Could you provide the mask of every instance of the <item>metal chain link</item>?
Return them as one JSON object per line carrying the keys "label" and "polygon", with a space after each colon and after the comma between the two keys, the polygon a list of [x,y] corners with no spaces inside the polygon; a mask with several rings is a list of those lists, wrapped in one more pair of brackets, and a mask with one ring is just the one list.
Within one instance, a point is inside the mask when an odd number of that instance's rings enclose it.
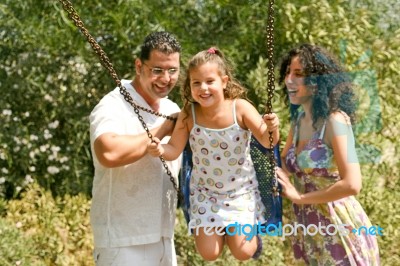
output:
{"label": "metal chain link", "polygon": [[[63,9],[68,13],[68,17],[73,21],[75,25],[81,32],[86,38],[95,52],[99,57],[102,65],[106,68],[116,83],[119,88],[121,93],[126,101],[134,108],[134,112],[137,114],[138,118],[151,141],[154,142],[153,136],[148,128],[146,123],[140,113],[139,109],[154,115],[162,117],[176,122],[176,118],[145,108],[134,103],[134,102],[128,91],[126,89],[121,83],[115,70],[107,55],[106,54],[84,26],[82,21],[69,0],[58,0],[63,5]],[[179,199],[182,200],[182,195],[176,182],[164,158],[160,155],[160,159],[166,172],[169,176],[174,188],[177,192]]]}
{"label": "metal chain link", "polygon": [[[267,23],[266,32],[267,60],[268,58],[267,69],[268,67],[267,82],[267,94],[268,96],[266,106],[266,113],[272,113],[272,100],[274,95],[275,87],[274,59],[274,16],[275,18],[274,9],[274,0],[270,0],[269,2]],[[270,149],[269,160],[271,164],[269,171],[270,176],[274,178],[274,182],[272,190],[274,196],[279,196],[278,181],[275,175],[275,171],[276,163],[274,154],[273,149],[273,132],[269,131]]]}

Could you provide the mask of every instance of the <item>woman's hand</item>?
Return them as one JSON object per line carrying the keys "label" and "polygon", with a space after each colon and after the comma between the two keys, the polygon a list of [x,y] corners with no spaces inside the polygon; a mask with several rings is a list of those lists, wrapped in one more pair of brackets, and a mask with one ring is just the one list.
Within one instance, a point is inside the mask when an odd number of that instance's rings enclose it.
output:
{"label": "woman's hand", "polygon": [[153,138],[154,141],[150,141],[147,146],[147,151],[151,156],[155,157],[159,157],[163,155],[164,151],[164,150],[161,144],[159,139],[156,137]]}
{"label": "woman's hand", "polygon": [[294,203],[299,204],[301,204],[302,196],[296,189],[290,181],[289,178],[288,174],[281,168],[276,168],[276,173],[278,177],[278,181],[281,185],[282,187],[282,191],[283,195]]}

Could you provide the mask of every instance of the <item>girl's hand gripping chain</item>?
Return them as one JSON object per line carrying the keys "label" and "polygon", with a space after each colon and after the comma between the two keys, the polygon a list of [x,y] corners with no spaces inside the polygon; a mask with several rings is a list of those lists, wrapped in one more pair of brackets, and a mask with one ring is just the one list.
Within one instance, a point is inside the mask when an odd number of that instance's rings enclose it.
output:
{"label": "girl's hand gripping chain", "polygon": [[148,143],[147,150],[150,155],[154,157],[159,157],[163,155],[164,151],[164,149],[161,144],[159,139],[156,137],[153,138],[154,141],[151,141]]}
{"label": "girl's hand gripping chain", "polygon": [[278,116],[274,113],[269,113],[271,114],[264,114],[262,117],[267,126],[268,130],[272,132],[278,129],[279,125],[279,120]]}

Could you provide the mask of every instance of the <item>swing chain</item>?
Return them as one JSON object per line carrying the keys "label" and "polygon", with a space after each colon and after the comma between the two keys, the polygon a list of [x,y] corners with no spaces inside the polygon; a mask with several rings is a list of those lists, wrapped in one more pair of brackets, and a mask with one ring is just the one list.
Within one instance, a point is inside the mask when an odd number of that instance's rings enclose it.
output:
{"label": "swing chain", "polygon": [[[274,6],[274,0],[270,0],[269,3],[266,33],[267,58],[268,60],[267,66],[268,70],[267,79],[267,94],[268,96],[266,106],[266,113],[272,113],[272,101],[275,89],[274,59]],[[272,188],[272,192],[274,196],[279,196],[278,182],[275,175],[275,171],[276,163],[273,150],[273,132],[269,131],[269,140],[271,144],[270,148],[269,159],[271,165],[268,169],[269,173],[269,176],[274,177],[274,183]]]}
{"label": "swing chain", "polygon": [[[74,8],[69,0],[58,0],[63,5],[63,9],[68,13],[68,17],[73,21],[75,25],[86,38],[95,52],[99,57],[102,65],[106,68],[116,83],[120,90],[121,94],[128,103],[133,107],[136,114],[143,127],[146,132],[149,139],[154,142],[153,136],[150,131],[139,110],[140,109],[151,114],[162,117],[169,120],[176,121],[176,118],[145,108],[134,103],[134,102],[128,91],[126,89],[121,83],[115,70],[107,55],[106,54],[84,26],[82,21]],[[182,200],[182,195],[178,186],[164,158],[160,155],[160,159],[166,172],[170,178],[174,188],[176,191],[180,200]]]}

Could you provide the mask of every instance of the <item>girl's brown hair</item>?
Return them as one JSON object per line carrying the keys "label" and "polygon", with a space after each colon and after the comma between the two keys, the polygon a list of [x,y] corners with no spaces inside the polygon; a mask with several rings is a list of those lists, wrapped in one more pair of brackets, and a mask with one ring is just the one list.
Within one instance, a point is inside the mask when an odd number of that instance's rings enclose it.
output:
{"label": "girl's brown hair", "polygon": [[216,47],[212,47],[207,50],[203,50],[192,57],[188,64],[187,70],[181,88],[181,93],[183,100],[184,105],[182,110],[188,115],[189,113],[190,105],[195,102],[191,95],[190,80],[190,72],[197,67],[206,63],[216,63],[218,66],[220,76],[228,75],[228,80],[226,88],[224,90],[224,95],[225,99],[229,99],[246,98],[246,89],[234,78],[233,73],[232,65],[231,64],[220,50]]}

